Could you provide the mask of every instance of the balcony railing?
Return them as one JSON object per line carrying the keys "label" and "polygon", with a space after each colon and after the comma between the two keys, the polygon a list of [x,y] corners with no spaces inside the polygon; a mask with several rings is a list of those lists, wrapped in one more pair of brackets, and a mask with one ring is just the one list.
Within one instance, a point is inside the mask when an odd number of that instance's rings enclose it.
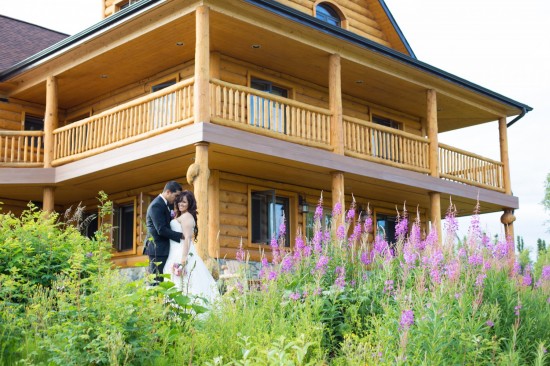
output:
{"label": "balcony railing", "polygon": [[154,93],[136,99],[130,102],[69,125],[54,130],[54,154],[52,165],[56,166],[90,156],[125,145],[192,123],[193,117],[193,79],[188,79]]}
{"label": "balcony railing", "polygon": [[[57,166],[129,144],[189,124],[193,122],[193,79],[191,78],[146,96],[137,99],[85,119],[57,129],[53,132],[54,144],[53,166]],[[256,90],[214,79],[210,84],[210,98],[211,122],[295,143],[331,151],[331,113],[329,109],[321,108]],[[425,174],[429,173],[429,139],[355,118],[343,116],[344,148],[346,155]],[[503,192],[503,164],[444,144],[439,144],[439,162],[441,178]],[[42,145],[44,137],[43,131],[0,131],[0,167],[38,167],[44,165]]]}
{"label": "balcony railing", "polygon": [[503,192],[505,191],[503,181],[503,163],[486,158],[454,147],[439,143],[439,162],[440,176],[443,178],[468,184]]}
{"label": "balcony railing", "polygon": [[7,167],[40,167],[44,165],[42,144],[43,142],[43,131],[0,131],[0,166]]}
{"label": "balcony railing", "polygon": [[429,162],[428,158],[429,140],[425,138],[395,129],[350,117],[344,116],[345,153],[350,156],[423,173],[429,173]]}
{"label": "balcony railing", "polygon": [[217,80],[211,80],[211,118],[213,122],[296,143],[328,150],[332,149],[330,140],[331,132],[331,112],[327,109],[320,108],[246,87],[240,86]]}

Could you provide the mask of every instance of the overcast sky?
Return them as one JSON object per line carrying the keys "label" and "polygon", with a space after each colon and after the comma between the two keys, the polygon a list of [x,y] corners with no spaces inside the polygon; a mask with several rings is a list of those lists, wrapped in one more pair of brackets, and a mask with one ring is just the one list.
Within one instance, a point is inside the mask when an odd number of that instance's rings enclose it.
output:
{"label": "overcast sky", "polygon": [[[536,238],[544,238],[550,245],[550,237],[543,223],[550,217],[540,204],[544,194],[545,175],[550,172],[550,74],[550,23],[547,18],[550,14],[550,0],[544,0],[418,0],[384,0],[419,60],[535,108],[508,130],[513,194],[519,197],[520,209],[515,212],[517,219],[515,226],[516,235],[523,235],[527,247],[536,248]],[[11,1],[1,0],[0,14],[26,21],[69,34],[74,34],[101,20],[101,0],[23,0]],[[481,126],[440,135],[440,141],[500,161],[498,127],[496,121]],[[492,234],[502,234],[499,213],[482,216],[482,225]]]}

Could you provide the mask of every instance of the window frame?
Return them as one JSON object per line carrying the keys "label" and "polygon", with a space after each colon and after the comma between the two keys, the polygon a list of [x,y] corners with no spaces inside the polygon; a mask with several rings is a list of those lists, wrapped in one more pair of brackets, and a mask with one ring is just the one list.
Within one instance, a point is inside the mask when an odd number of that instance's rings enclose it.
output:
{"label": "window frame", "polygon": [[[313,10],[313,17],[321,21],[330,25],[338,27],[344,29],[348,29],[348,22],[346,17],[344,13],[341,8],[337,4],[332,1],[322,0],[318,0],[314,3]],[[322,19],[317,16],[317,12],[318,6],[325,8],[329,8],[332,12],[336,13],[339,20],[339,25],[335,25]]]}
{"label": "window frame", "polygon": [[[373,212],[373,224],[374,230],[373,237],[376,238],[378,234],[378,215],[390,216],[396,218],[395,224],[398,222],[397,221],[397,213],[394,211],[390,209],[379,208],[375,208]],[[384,237],[384,241],[385,239],[390,245],[391,248],[395,242],[396,237],[395,236],[395,225],[394,226],[394,231],[393,229],[394,236],[391,241],[387,239],[389,238]]]}
{"label": "window frame", "polygon": [[[269,243],[258,243],[252,241],[252,196],[253,192],[275,191],[275,197],[280,197],[288,199],[289,204],[288,211],[290,217],[286,217],[286,228],[288,232],[289,242],[284,248],[286,250],[292,249],[294,246],[296,229],[298,226],[298,194],[294,192],[262,186],[250,185],[248,187],[248,205],[247,212],[248,218],[247,222],[248,228],[248,239],[247,248],[252,249],[266,249],[270,248]],[[271,233],[269,236],[269,240],[271,240]]]}
{"label": "window frame", "polygon": [[[113,212],[109,215],[103,219],[112,226],[109,235],[109,240],[111,244],[111,249],[113,257],[132,255],[137,254],[137,243],[136,239],[137,227],[137,210],[138,210],[136,197],[129,197],[131,198],[122,199],[113,201]],[[114,225],[114,218],[116,206],[129,206],[129,204],[133,205],[133,210],[132,241],[132,248],[128,250],[120,251],[117,247],[113,235],[115,234]]]}

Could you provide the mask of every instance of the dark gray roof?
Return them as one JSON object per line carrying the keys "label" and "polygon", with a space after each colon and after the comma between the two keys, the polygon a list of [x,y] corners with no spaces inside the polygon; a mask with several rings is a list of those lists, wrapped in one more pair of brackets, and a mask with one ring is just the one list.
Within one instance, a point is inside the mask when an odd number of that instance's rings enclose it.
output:
{"label": "dark gray roof", "polygon": [[0,15],[0,72],[4,71],[19,62],[68,37],[68,35],[19,20],[2,15]]}

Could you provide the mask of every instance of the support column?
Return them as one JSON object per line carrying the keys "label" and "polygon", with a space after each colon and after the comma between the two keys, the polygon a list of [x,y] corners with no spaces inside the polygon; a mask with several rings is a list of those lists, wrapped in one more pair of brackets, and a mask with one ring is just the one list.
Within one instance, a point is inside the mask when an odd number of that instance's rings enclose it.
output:
{"label": "support column", "polygon": [[43,202],[42,211],[50,213],[54,212],[54,195],[55,187],[48,186],[43,188]]}
{"label": "support column", "polygon": [[[430,177],[439,178],[438,140],[437,100],[437,96],[436,91],[428,88],[426,98],[427,104],[426,121],[429,144],[429,157]],[[442,242],[441,217],[441,207],[440,192],[430,192],[430,208],[431,230],[437,230],[439,241]]]}
{"label": "support column", "polygon": [[208,206],[209,224],[208,231],[209,229],[208,244],[208,253],[210,257],[219,258],[219,232],[220,222],[219,217],[220,213],[219,184],[219,170],[211,170],[208,185]]}
{"label": "support column", "polygon": [[439,192],[429,192],[430,202],[430,214],[431,226],[430,230],[436,230],[440,243],[443,243],[441,223],[441,200]]}
{"label": "support column", "polygon": [[[342,210],[341,220],[343,223],[343,218],[345,218],[345,197],[344,176],[344,172],[332,172],[332,208],[334,208],[338,202],[341,204]],[[339,218],[333,218],[337,220]]]}
{"label": "support column", "polygon": [[503,187],[506,194],[510,195],[512,194],[511,187],[510,170],[508,149],[507,126],[506,127],[507,122],[505,117],[501,117],[499,120],[499,135],[500,153],[501,161],[503,165]]}
{"label": "support column", "polygon": [[332,114],[331,119],[331,143],[334,153],[344,155],[344,147],[345,143],[344,138],[343,115],[341,81],[341,66],[340,55],[334,54],[329,57],[329,107]]}
{"label": "support column", "polygon": [[189,184],[193,186],[194,194],[197,201],[198,221],[198,236],[196,240],[198,254],[205,262],[209,259],[208,255],[209,241],[209,204],[208,202],[209,196],[208,192],[209,188],[208,184],[210,175],[208,157],[208,147],[210,145],[206,142],[200,142],[195,145],[195,161],[188,169],[186,177]]}
{"label": "support column", "polygon": [[48,168],[52,167],[51,163],[53,159],[53,150],[54,146],[53,135],[53,131],[58,127],[58,86],[56,77],[48,75],[46,83],[46,103],[44,123],[44,168]]}
{"label": "support column", "polygon": [[210,122],[210,95],[209,91],[210,69],[210,46],[209,23],[209,7],[202,5],[197,7],[196,12],[196,36],[195,59],[194,103],[194,123]]}
{"label": "support column", "polygon": [[509,245],[508,249],[508,253],[510,266],[512,266],[515,260],[515,253],[514,230],[513,223],[516,219],[513,213],[513,210],[509,209],[505,209],[503,214],[501,217],[501,222],[504,226],[505,232],[505,237],[506,241]]}

